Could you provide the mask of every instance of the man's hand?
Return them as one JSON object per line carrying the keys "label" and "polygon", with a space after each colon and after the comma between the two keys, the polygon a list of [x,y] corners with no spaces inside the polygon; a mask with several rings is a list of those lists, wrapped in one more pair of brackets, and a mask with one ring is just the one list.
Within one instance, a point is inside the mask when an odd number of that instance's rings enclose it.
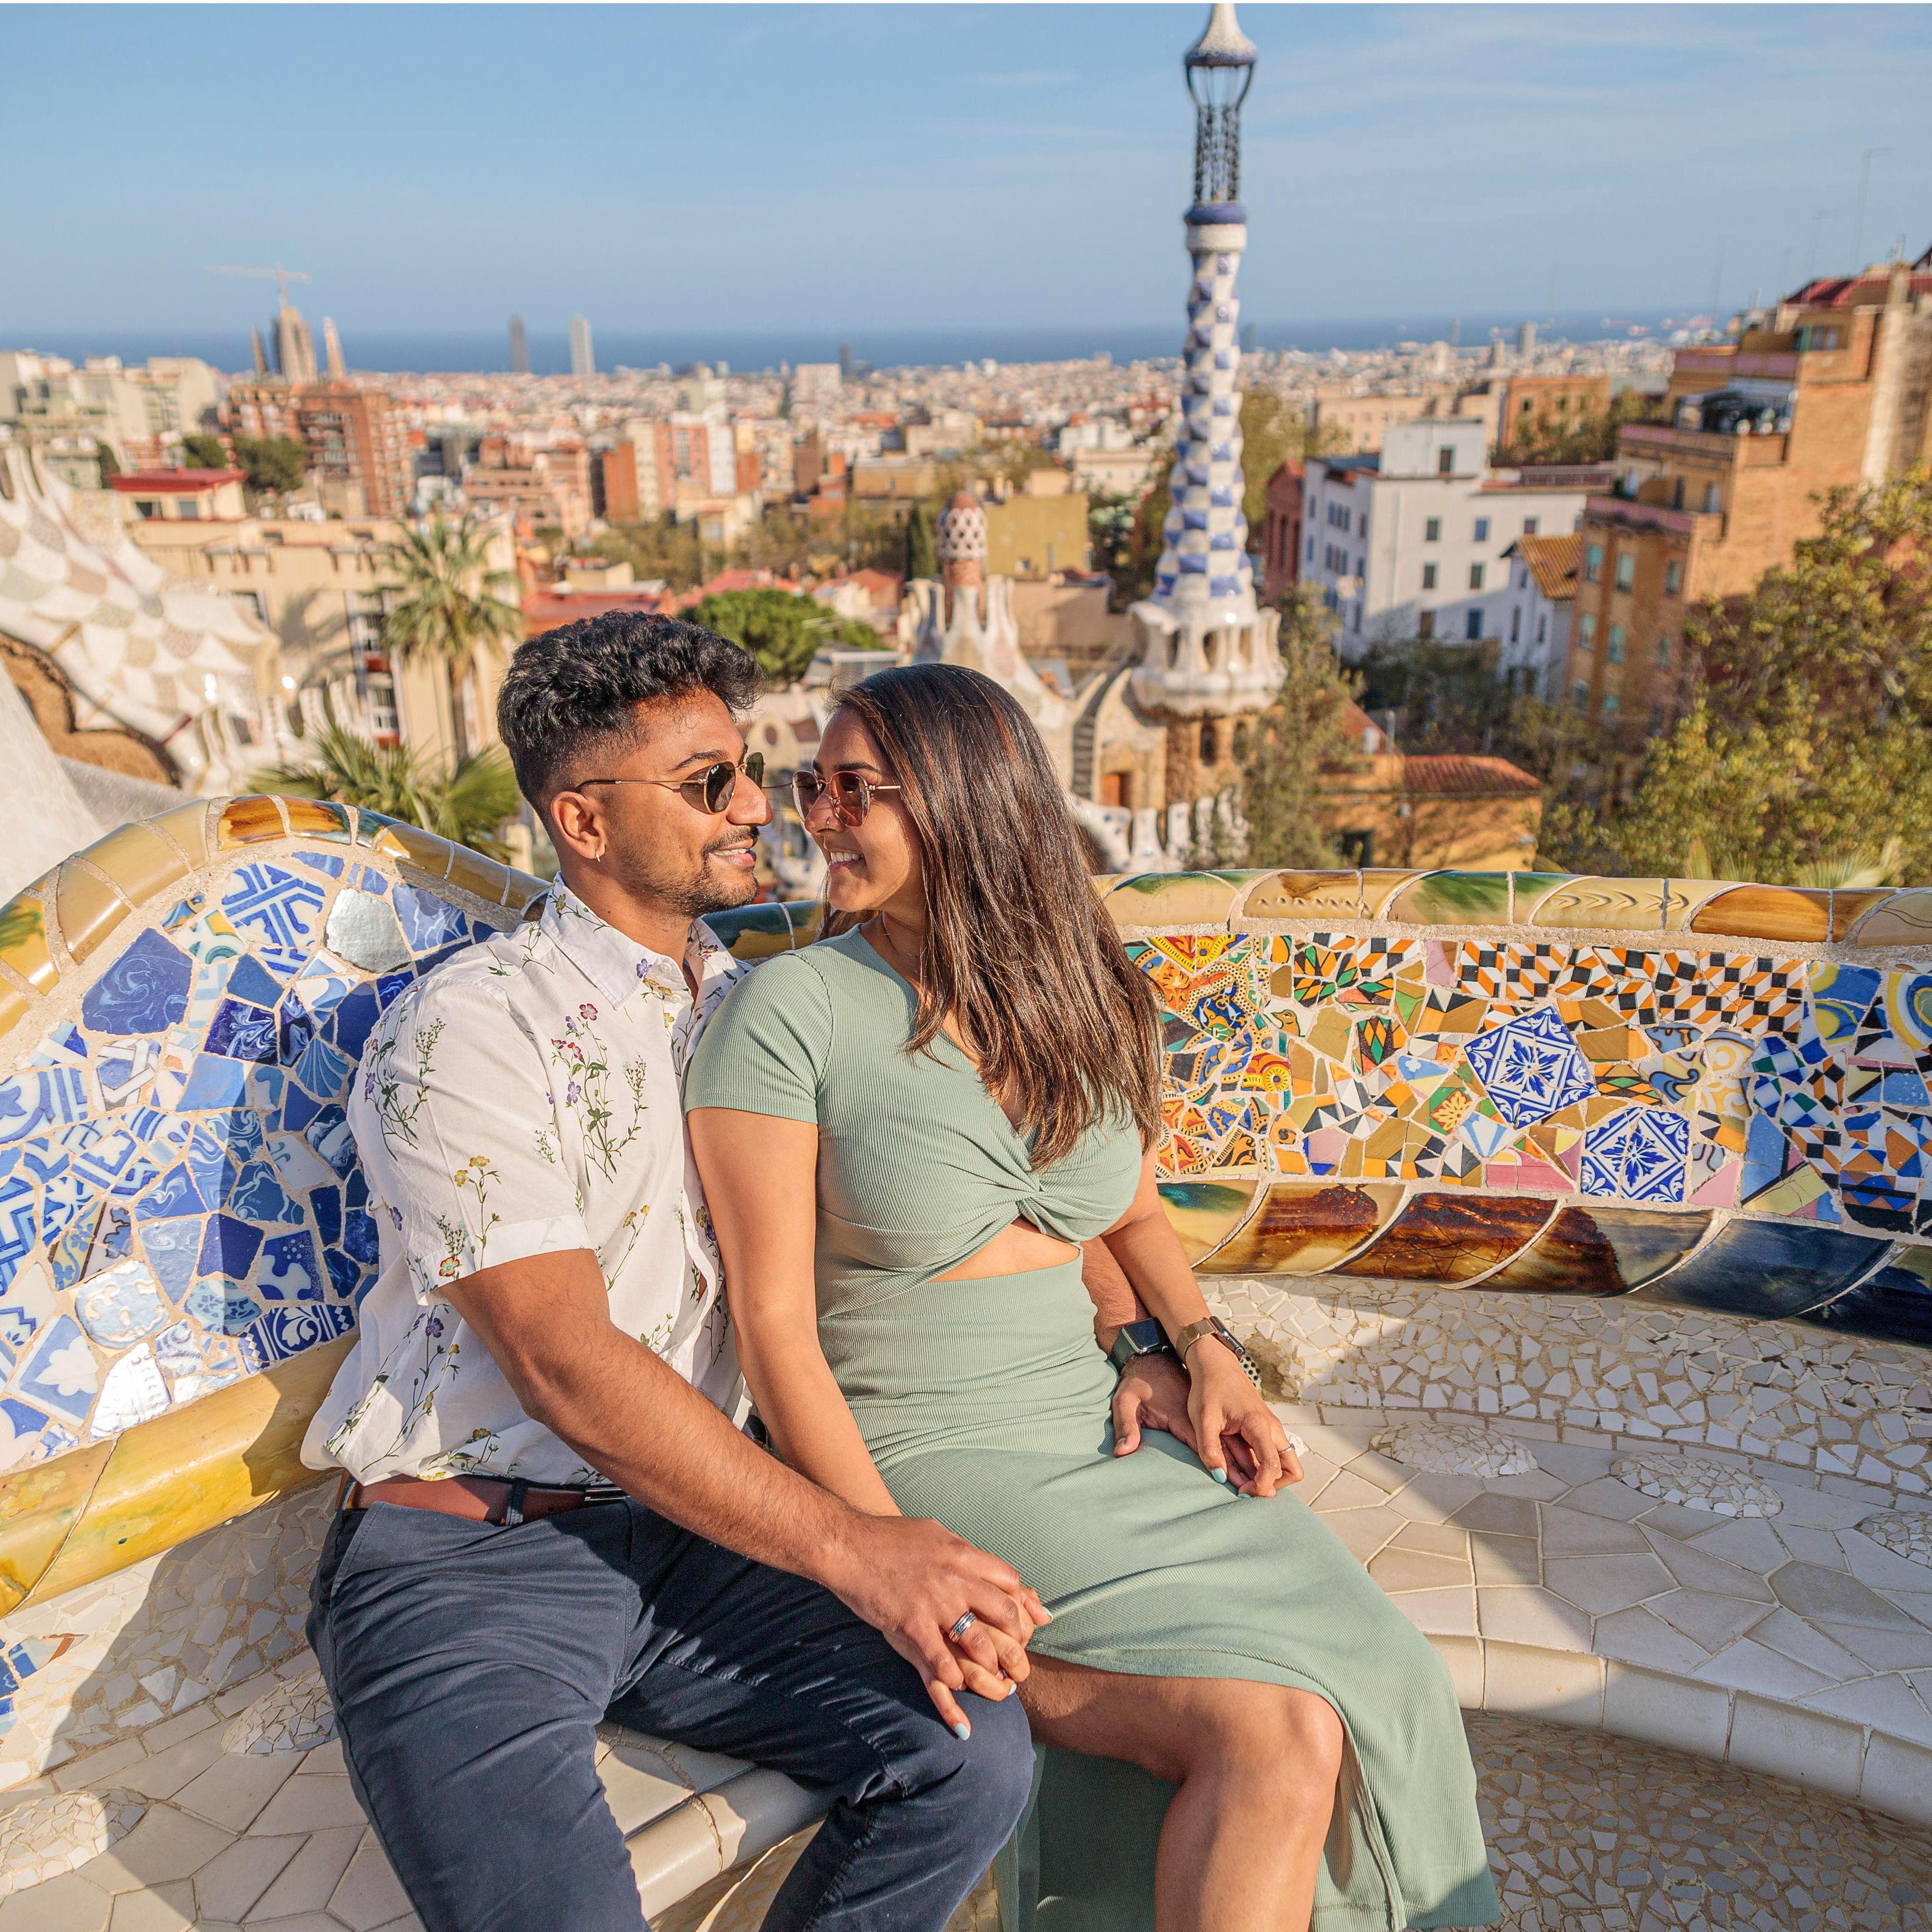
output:
{"label": "man's hand", "polygon": [[1188,1406],[1191,1388],[1187,1374],[1170,1354],[1156,1352],[1132,1358],[1122,1372],[1112,1397],[1112,1413],[1116,1438],[1114,1455],[1130,1455],[1140,1447],[1142,1429],[1158,1430],[1171,1434],[1190,1449],[1197,1448]]}
{"label": "man's hand", "polygon": [[[1029,1673],[1025,1648],[1036,1627],[1051,1620],[1043,1605],[1011,1567],[929,1520],[854,1515],[827,1584],[854,1613],[880,1630],[893,1648],[918,1670],[943,1720],[962,1738],[970,1732],[954,1693],[964,1688],[995,1702],[1006,1698]],[[976,1619],[956,1642],[948,1634],[959,1618],[970,1610]]]}

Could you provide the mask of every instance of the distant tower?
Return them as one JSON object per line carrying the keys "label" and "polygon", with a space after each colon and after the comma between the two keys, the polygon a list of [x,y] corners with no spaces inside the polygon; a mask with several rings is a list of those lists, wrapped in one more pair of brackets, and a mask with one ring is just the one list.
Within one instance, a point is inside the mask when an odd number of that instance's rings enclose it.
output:
{"label": "distant tower", "polygon": [[1238,28],[1234,6],[1222,0],[1183,64],[1197,113],[1193,205],[1184,216],[1186,245],[1193,264],[1172,497],[1152,598],[1131,608],[1142,649],[1130,687],[1139,710],[1167,724],[1166,794],[1169,808],[1213,796],[1236,778],[1235,723],[1264,709],[1284,676],[1276,646],[1279,614],[1258,608],[1244,514],[1235,279],[1247,232],[1239,194],[1239,110],[1252,80],[1257,51]]}
{"label": "distant tower", "polygon": [[1520,326],[1517,338],[1517,353],[1520,358],[1526,361],[1534,357],[1537,346],[1538,325],[1534,320],[1527,320]]}
{"label": "distant tower", "polygon": [[571,372],[574,377],[585,377],[595,374],[596,368],[590,325],[584,316],[572,316],[569,326]]}
{"label": "distant tower", "polygon": [[346,374],[345,362],[338,331],[332,319],[325,316],[323,325],[325,358],[327,374],[331,380],[345,380]]}
{"label": "distant tower", "polygon": [[317,368],[312,333],[302,315],[284,297],[278,308],[275,326],[278,371],[284,380],[292,385],[300,386],[312,384],[316,380]]}
{"label": "distant tower", "polygon": [[527,337],[524,320],[520,316],[513,315],[508,320],[508,338],[511,372],[515,374],[528,375],[531,371]]}
{"label": "distant tower", "polygon": [[258,379],[266,378],[270,372],[268,356],[260,327],[251,324],[250,332],[250,343],[254,374]]}
{"label": "distant tower", "polygon": [[849,382],[853,380],[854,371],[854,360],[852,345],[849,341],[839,344],[838,359],[842,381]]}

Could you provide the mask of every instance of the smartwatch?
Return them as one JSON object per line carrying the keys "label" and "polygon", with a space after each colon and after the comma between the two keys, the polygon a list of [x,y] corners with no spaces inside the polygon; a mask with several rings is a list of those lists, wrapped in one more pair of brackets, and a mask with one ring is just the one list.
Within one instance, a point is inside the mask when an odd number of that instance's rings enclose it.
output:
{"label": "smartwatch", "polygon": [[1138,1357],[1156,1353],[1175,1354],[1158,1321],[1150,1318],[1123,1324],[1118,1330],[1107,1357],[1118,1373],[1124,1372],[1129,1363]]}
{"label": "smartwatch", "polygon": [[1261,1375],[1255,1362],[1234,1334],[1220,1318],[1211,1316],[1202,1321],[1186,1325],[1175,1337],[1175,1349],[1184,1366],[1191,1348],[1202,1339],[1210,1336],[1222,1342],[1232,1352],[1250,1382],[1258,1388],[1261,1387]]}

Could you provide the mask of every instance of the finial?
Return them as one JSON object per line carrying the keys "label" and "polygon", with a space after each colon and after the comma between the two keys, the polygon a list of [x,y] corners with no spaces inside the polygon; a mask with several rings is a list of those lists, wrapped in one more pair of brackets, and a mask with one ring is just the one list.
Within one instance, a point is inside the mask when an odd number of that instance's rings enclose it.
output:
{"label": "finial", "polygon": [[1218,0],[1211,6],[1209,20],[1201,36],[1184,58],[1185,68],[1252,66],[1258,58],[1258,50],[1239,28],[1233,0]]}

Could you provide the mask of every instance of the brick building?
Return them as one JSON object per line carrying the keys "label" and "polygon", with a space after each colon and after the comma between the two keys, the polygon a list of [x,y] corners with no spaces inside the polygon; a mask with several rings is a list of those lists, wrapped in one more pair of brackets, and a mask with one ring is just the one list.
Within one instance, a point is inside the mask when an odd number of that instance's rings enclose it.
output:
{"label": "brick building", "polygon": [[1682,632],[1688,609],[1706,598],[1742,596],[1821,526],[1820,494],[1837,486],[1875,483],[1932,452],[1932,273],[1898,265],[1809,284],[1768,313],[1749,318],[1736,342],[1680,350],[1666,399],[1664,422],[1627,424],[1619,432],[1620,494],[1591,495],[1586,508],[1567,680],[1570,702],[1594,716],[1642,719],[1654,730],[1674,716],[1682,693]]}
{"label": "brick building", "polygon": [[1496,440],[1504,447],[1534,434],[1540,426],[1568,430],[1586,417],[1602,416],[1609,408],[1612,386],[1609,375],[1561,374],[1514,375],[1504,386]]}
{"label": "brick building", "polygon": [[406,513],[414,494],[413,466],[405,418],[392,395],[344,380],[296,386],[274,380],[234,385],[227,398],[227,421],[232,433],[247,436],[289,438],[304,444],[313,484],[324,507],[343,515],[398,516]]}
{"label": "brick building", "polygon": [[1305,466],[1291,458],[1285,460],[1268,480],[1265,490],[1262,543],[1264,574],[1264,594],[1270,602],[1279,599],[1299,577]]}

